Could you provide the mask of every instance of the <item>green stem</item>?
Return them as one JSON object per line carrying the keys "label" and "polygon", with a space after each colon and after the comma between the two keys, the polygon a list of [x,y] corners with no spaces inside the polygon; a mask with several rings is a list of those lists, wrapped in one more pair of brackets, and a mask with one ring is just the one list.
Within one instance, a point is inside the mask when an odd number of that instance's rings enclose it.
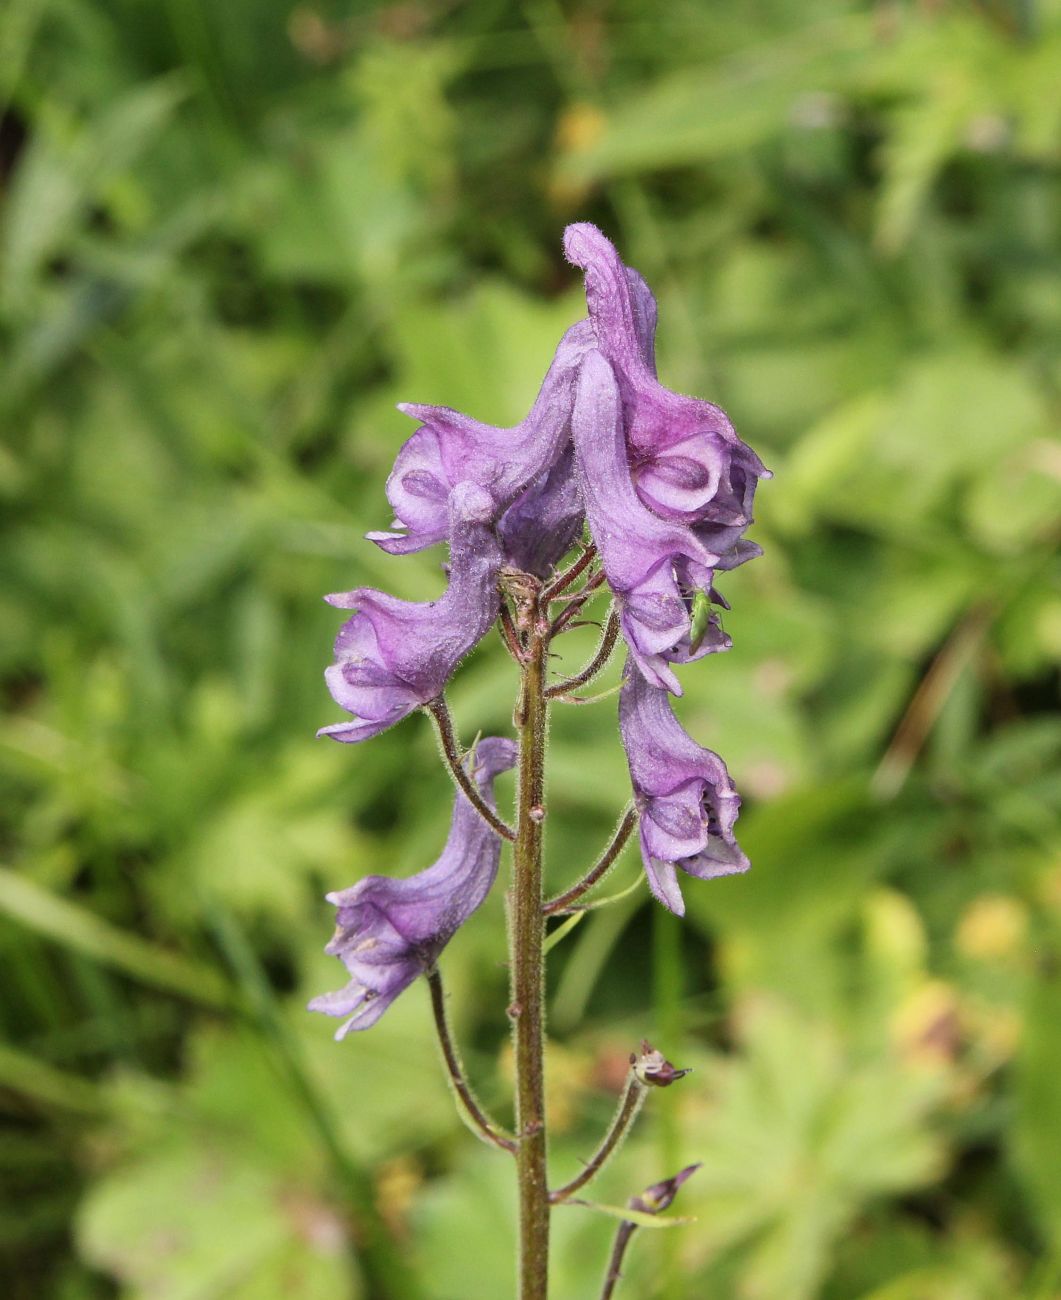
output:
{"label": "green stem", "polygon": [[[684,1032],[682,1006],[685,982],[681,948],[682,933],[680,920],[664,908],[655,906],[653,913],[653,990],[657,1041],[664,1042],[680,1061]],[[662,1169],[676,1168],[680,1162],[681,1130],[678,1108],[681,1100],[671,1090],[655,1114],[659,1162]],[[681,1294],[679,1244],[673,1233],[658,1233],[660,1294],[668,1296]]]}
{"label": "green stem", "polygon": [[440,695],[424,706],[436,724],[442,754],[447,767],[457,786],[480,815],[497,834],[510,841],[515,840],[515,832],[499,818],[492,808],[486,803],[467,770],[462,752],[456,738],[450,714],[444,696]]}
{"label": "green stem", "polygon": [[632,1072],[617,1111],[601,1144],[576,1177],[552,1193],[550,1198],[553,1204],[563,1202],[592,1180],[619,1146],[623,1138],[637,1116],[645,1097],[645,1089]]}
{"label": "green stem", "polygon": [[432,1009],[441,1050],[449,1081],[473,1130],[486,1141],[504,1150],[515,1153],[517,1145],[486,1113],[478,1102],[465,1075],[457,1048],[449,1028],[445,1007],[445,996],[441,977],[436,967],[425,975],[429,985]]}
{"label": "green stem", "polygon": [[517,1170],[519,1198],[519,1300],[546,1300],[548,1287],[549,1195],[547,1182],[544,1077],[544,938],[542,849],[544,810],[544,760],[547,725],[545,689],[549,628],[536,599],[528,600],[530,617],[521,698],[517,713],[520,741],[517,822],[511,916],[512,1007],[516,1077]]}
{"label": "green stem", "polygon": [[548,688],[546,694],[549,699],[564,697],[588,682],[606,665],[613,651],[620,627],[618,614],[613,607],[609,614],[598,649],[588,664],[578,673]]}
{"label": "green stem", "polygon": [[633,807],[628,806],[608,845],[595,865],[572,887],[547,901],[543,906],[544,915],[550,916],[562,912],[576,902],[608,873],[622,851],[637,820],[638,814]]}

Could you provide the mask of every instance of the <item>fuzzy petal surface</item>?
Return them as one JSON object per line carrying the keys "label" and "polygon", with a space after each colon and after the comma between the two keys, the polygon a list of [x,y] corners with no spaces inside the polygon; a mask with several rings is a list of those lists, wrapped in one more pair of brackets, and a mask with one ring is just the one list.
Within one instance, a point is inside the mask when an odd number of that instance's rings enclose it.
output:
{"label": "fuzzy petal surface", "polygon": [[520,424],[506,428],[486,424],[447,407],[403,403],[398,408],[420,422],[420,426],[400,450],[385,490],[401,532],[369,533],[368,537],[390,553],[409,553],[446,538],[449,525],[446,502],[453,485],[464,480],[476,483],[492,500],[491,520],[496,520],[517,498],[556,463],[569,440],[571,408],[579,367],[586,351],[595,344],[592,326],[585,319],[570,327],[562,338],[530,412]]}
{"label": "fuzzy petal surface", "polygon": [[[716,521],[720,512],[732,527],[746,528],[752,521],[751,504],[757,479],[770,476],[758,458],[736,434],[725,412],[710,402],[673,392],[658,382],[651,347],[644,344],[655,322],[655,303],[642,279],[624,265],[612,243],[591,223],[576,223],[567,228],[563,247],[569,260],[584,271],[589,312],[599,349],[614,368],[621,387],[627,443],[637,492],[642,501],[661,517],[693,524]],[[710,531],[701,537],[706,547],[719,553],[718,537]]]}
{"label": "fuzzy petal surface", "polygon": [[643,862],[652,893],[670,910],[680,915],[685,912],[676,869],[702,879],[745,871],[750,863],[735,841],[734,826],[741,803],[722,758],[693,740],[674,716],[665,690],[654,686],[628,664],[620,697],[619,722],[640,821],[640,840]]}
{"label": "fuzzy petal surface", "polygon": [[440,693],[462,657],[472,649],[493,624],[499,605],[497,582],[502,553],[490,521],[494,505],[486,492],[474,483],[459,483],[451,492],[448,503],[451,535],[449,586],[436,602],[408,602],[368,587],[327,597],[330,604],[357,611],[340,629],[335,645],[335,662],[324,674],[334,701],[354,716],[354,721],[325,727],[319,734],[352,744],[380,733]]}
{"label": "fuzzy petal surface", "polygon": [[[438,860],[426,869],[405,879],[374,875],[363,878],[352,887],[326,896],[337,909],[337,929],[325,951],[340,958],[351,979],[343,989],[312,999],[309,1009],[345,1019],[335,1038],[371,1027],[409,984],[430,969],[449,940],[485,899],[498,872],[501,840],[460,792],[456,794],[449,836]],[[493,787],[496,776],[514,766],[518,756],[517,746],[507,738],[482,738],[465,764],[489,807],[496,807]]]}

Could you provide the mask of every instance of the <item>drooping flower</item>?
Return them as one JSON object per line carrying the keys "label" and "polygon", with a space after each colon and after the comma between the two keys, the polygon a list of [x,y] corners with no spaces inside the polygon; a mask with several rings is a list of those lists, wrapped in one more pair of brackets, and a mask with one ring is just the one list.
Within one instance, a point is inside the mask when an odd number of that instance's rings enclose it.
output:
{"label": "drooping flower", "polygon": [[395,527],[406,531],[368,533],[368,537],[392,555],[417,551],[447,537],[448,525],[446,502],[453,485],[460,481],[473,481],[491,497],[494,520],[558,460],[569,438],[571,406],[579,365],[587,349],[594,345],[594,332],[588,321],[583,320],[570,327],[559,343],[554,358],[529,415],[518,425],[506,429],[482,423],[446,407],[402,403],[398,408],[422,423],[399,452],[385,490],[395,515]]}
{"label": "drooping flower", "polygon": [[683,916],[684,906],[676,870],[704,880],[745,871],[751,864],[735,840],[733,829],[741,803],[722,758],[693,741],[674,716],[665,691],[654,687],[628,665],[620,697],[619,722],[639,815],[639,832],[643,863],[652,894],[671,911]]}
{"label": "drooping flower", "polygon": [[[448,838],[441,855],[433,865],[410,877],[397,879],[378,875],[365,877],[349,889],[328,894],[327,899],[337,907],[337,929],[325,951],[340,958],[351,978],[343,989],[312,999],[308,1009],[346,1018],[336,1033],[336,1040],[374,1025],[399,994],[420,975],[430,970],[449,940],[485,899],[497,875],[501,841],[465,797],[458,791]],[[496,776],[514,766],[519,751],[510,740],[491,737],[482,739],[465,763],[488,806],[495,807],[493,786]]]}
{"label": "drooping flower", "polygon": [[638,497],[660,517],[693,525],[704,547],[720,557],[717,567],[730,568],[761,552],[750,544],[738,546],[743,532],[752,521],[752,504],[758,479],[770,475],[754,452],[738,438],[725,412],[712,403],[673,392],[658,382],[650,345],[656,305],[645,283],[622,263],[614,246],[594,225],[579,222],[566,228],[564,246],[568,260],[585,271],[587,302],[600,351],[613,367],[621,390],[625,434],[631,471]]}
{"label": "drooping flower", "polygon": [[333,606],[358,611],[341,627],[335,645],[336,662],[324,674],[334,700],[354,716],[354,720],[324,727],[318,733],[346,743],[357,742],[374,736],[439,695],[461,658],[486,634],[497,616],[499,605],[497,582],[501,561],[500,548],[491,525],[494,509],[492,498],[475,483],[460,482],[448,496],[451,543],[449,585],[443,596],[432,602],[408,602],[368,587],[326,597]]}
{"label": "drooping flower", "polygon": [[698,574],[711,572],[719,557],[708,550],[686,523],[664,520],[647,507],[636,492],[628,464],[620,390],[612,367],[599,351],[592,350],[583,361],[572,414],[572,430],[582,496],[593,539],[598,549],[607,580],[617,599],[621,629],[639,669],[651,683],[681,695],[681,687],[669,664],[689,662],[730,645],[716,618],[708,622],[698,644],[693,643],[689,592],[680,585],[675,565],[694,566]]}

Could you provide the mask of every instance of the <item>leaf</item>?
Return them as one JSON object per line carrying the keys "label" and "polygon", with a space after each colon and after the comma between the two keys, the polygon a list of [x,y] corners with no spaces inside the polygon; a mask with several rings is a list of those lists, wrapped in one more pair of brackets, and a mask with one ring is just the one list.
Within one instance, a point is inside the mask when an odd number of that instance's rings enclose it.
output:
{"label": "leaf", "polygon": [[114,176],[130,165],[159,135],[187,91],[179,78],[168,77],[137,88],[111,105],[67,140],[53,121],[50,136],[42,132],[18,170],[0,234],[0,278],[9,301],[20,303],[41,266],[66,241],[86,206]]}
{"label": "leaf", "polygon": [[581,181],[698,163],[730,156],[749,150],[785,129],[795,101],[810,88],[819,92],[842,83],[863,52],[870,48],[871,29],[862,17],[815,21],[716,63],[677,72],[649,82],[648,88],[626,96],[606,120],[604,130],[562,160],[562,174]]}
{"label": "leaf", "polygon": [[694,1216],[677,1217],[649,1213],[581,1199],[570,1199],[560,1204],[579,1206],[590,1209],[610,1217],[642,1227],[653,1228],[666,1228],[682,1226],[698,1222]]}
{"label": "leaf", "polygon": [[0,867],[0,911],[37,932],[154,987],[215,1007],[232,1007],[234,998],[225,981],[212,970],[113,926],[84,908],[54,896],[27,878]]}
{"label": "leaf", "polygon": [[108,1096],[105,1091],[87,1080],[57,1069],[44,1061],[0,1043],[0,1087],[22,1094],[42,1105],[88,1115],[97,1115],[108,1109]]}
{"label": "leaf", "polygon": [[205,1300],[222,1295],[228,1300],[283,1300],[296,1294],[300,1300],[351,1300],[360,1293],[351,1266],[345,1226],[339,1212],[293,1178],[277,1178],[242,1151],[215,1143],[209,1147],[172,1145],[101,1179],[92,1190],[78,1213],[77,1234],[80,1251],[91,1263],[120,1280],[131,1300]]}
{"label": "leaf", "polygon": [[1026,1190],[1037,1220],[1054,1251],[1061,1251],[1061,1089],[1057,1088],[1061,1073],[1061,978],[1058,973],[1056,953],[1051,953],[1028,991],[1025,1009],[1025,1023],[1016,1065],[1016,1108],[1010,1141],[1017,1171]]}
{"label": "leaf", "polygon": [[546,955],[569,934],[585,918],[586,910],[581,910],[567,917],[561,924],[551,931],[545,940],[543,947],[543,951]]}

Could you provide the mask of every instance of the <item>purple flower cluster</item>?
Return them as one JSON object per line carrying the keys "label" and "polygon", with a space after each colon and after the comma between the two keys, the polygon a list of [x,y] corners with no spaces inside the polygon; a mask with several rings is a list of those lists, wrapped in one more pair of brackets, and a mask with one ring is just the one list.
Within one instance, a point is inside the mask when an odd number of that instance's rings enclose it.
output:
{"label": "purple flower cluster", "polygon": [[[615,603],[629,658],[620,703],[620,725],[638,810],[644,865],[653,894],[674,913],[684,911],[677,871],[702,878],[742,871],[749,866],[732,833],[740,802],[721,759],[689,738],[671,711],[668,696],[682,694],[675,668],[730,647],[714,606],[725,607],[714,577],[761,553],[747,538],[756,486],[769,473],[716,405],[670,391],[657,380],[654,355],[656,305],[651,290],[596,227],[582,222],[567,228],[563,247],[569,260],[584,271],[588,314],[562,337],[536,400],[523,422],[511,428],[497,428],[442,406],[402,405],[419,426],[399,452],[385,490],[394,514],[392,530],[367,535],[385,551],[401,556],[444,541],[449,544],[448,589],[433,602],[406,602],[366,587],[327,599],[354,612],[340,630],[326,680],[334,700],[352,717],[319,733],[347,743],[367,740],[438,697],[463,656],[482,638],[500,614],[500,577],[511,569],[545,580],[587,527]],[[497,838],[459,798],[450,840],[438,864],[406,882],[373,877],[332,899],[340,908],[339,932],[329,950],[342,957],[353,979],[347,990],[316,1002],[318,1009],[351,1016],[344,1029],[369,1025],[452,935],[452,917],[464,918],[482,900],[478,885],[496,872]],[[476,779],[488,781],[511,762],[489,757],[507,742],[482,742]]]}

